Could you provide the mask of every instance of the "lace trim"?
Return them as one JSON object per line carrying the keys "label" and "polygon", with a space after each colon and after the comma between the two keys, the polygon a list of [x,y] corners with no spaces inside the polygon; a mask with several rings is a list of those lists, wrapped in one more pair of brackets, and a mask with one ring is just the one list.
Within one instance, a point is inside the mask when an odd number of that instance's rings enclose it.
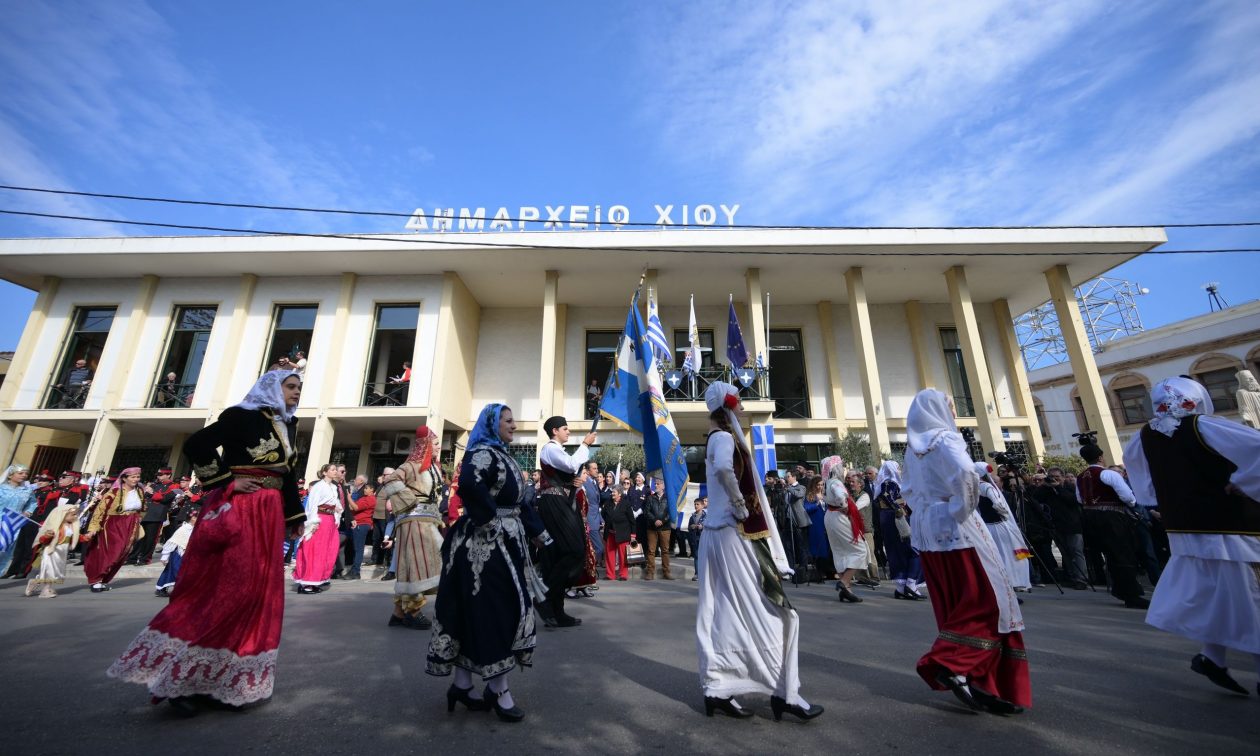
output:
{"label": "lace trim", "polygon": [[511,655],[495,662],[484,665],[477,664],[460,653],[460,643],[445,632],[440,622],[435,618],[433,622],[433,631],[426,661],[426,673],[436,676],[450,675],[454,667],[462,668],[485,679],[489,679],[505,674],[517,666],[530,667],[535,643],[533,633],[532,611],[530,614],[530,635],[526,637],[519,637],[514,641]]}
{"label": "lace trim", "polygon": [[276,649],[252,656],[241,656],[229,650],[195,646],[151,628],[147,628],[140,633],[127,650],[107,671],[107,675],[128,682],[146,685],[153,696],[164,698],[203,694],[230,705],[243,705],[271,697],[273,690]]}

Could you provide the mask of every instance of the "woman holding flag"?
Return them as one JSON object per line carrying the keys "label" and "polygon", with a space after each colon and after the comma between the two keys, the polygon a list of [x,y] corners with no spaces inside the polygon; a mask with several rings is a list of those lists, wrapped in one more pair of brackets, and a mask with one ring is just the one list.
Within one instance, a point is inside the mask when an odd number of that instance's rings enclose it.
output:
{"label": "woman holding flag", "polygon": [[810,704],[799,695],[798,660],[799,618],[784,594],[780,575],[790,572],[776,529],[772,526],[768,503],[756,475],[750,451],[744,444],[739,415],[743,409],[736,386],[721,381],[712,383],[704,394],[711,421],[706,450],[706,470],[709,504],[697,558],[699,593],[696,626],[701,683],[704,691],[706,716],[717,710],[738,719],[753,715],[734,699],[739,694],[770,694],[773,717],[779,721],[785,712],[807,721],[823,713],[823,707]]}

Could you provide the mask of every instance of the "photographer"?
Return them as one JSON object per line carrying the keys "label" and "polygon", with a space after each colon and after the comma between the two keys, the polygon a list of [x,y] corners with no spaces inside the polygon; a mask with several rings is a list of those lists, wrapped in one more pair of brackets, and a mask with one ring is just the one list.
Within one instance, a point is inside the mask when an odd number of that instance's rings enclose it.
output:
{"label": "photographer", "polygon": [[1027,544],[1037,557],[1031,566],[1034,572],[1033,586],[1040,587],[1047,582],[1055,582],[1056,576],[1047,572],[1059,568],[1052,549],[1054,531],[1052,518],[1047,507],[1034,496],[1035,488],[1046,488],[1044,475],[1029,475],[1009,466],[999,469],[1003,495],[1021,523]]}
{"label": "photographer", "polygon": [[1079,590],[1089,589],[1084,547],[1081,504],[1077,501],[1076,490],[1066,482],[1064,470],[1058,467],[1052,467],[1047,470],[1045,485],[1033,487],[1032,498],[1044,507],[1049,514],[1053,539],[1063,557],[1063,571],[1070,587]]}

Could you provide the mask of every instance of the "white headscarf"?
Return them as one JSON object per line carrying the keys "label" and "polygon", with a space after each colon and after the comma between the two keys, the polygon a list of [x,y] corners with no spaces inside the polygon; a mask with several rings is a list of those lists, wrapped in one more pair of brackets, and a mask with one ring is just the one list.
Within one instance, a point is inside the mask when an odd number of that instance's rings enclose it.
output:
{"label": "white headscarf", "polygon": [[29,473],[29,468],[25,465],[15,463],[10,465],[4,470],[3,477],[0,481],[1,482],[7,485],[13,485],[9,483],[9,478],[17,472],[28,471]]}
{"label": "white headscarf", "polygon": [[824,458],[820,463],[821,475],[826,479],[836,479],[844,482],[846,475],[843,459],[838,454]]}
{"label": "white headscarf", "polygon": [[739,432],[742,438],[743,430],[734,411],[740,400],[737,388],[731,384],[720,381],[713,381],[705,391],[704,398],[708,410],[711,414],[721,408],[725,408],[728,421],[731,428]]}
{"label": "white headscarf", "polygon": [[986,461],[974,462],[974,468],[982,482],[986,482],[995,487],[997,486],[991,475],[991,470],[990,466]]}
{"label": "white headscarf", "polygon": [[887,481],[892,481],[901,487],[901,474],[900,467],[896,461],[892,460],[885,460],[882,463],[874,484],[874,492],[877,497],[882,491],[883,483]]}
{"label": "white headscarf", "polygon": [[1159,382],[1152,390],[1151,398],[1154,415],[1149,424],[1152,429],[1171,437],[1184,417],[1199,414],[1213,415],[1214,409],[1208,391],[1203,385],[1190,379],[1179,377],[1172,377]]}
{"label": "white headscarf", "polygon": [[924,389],[915,396],[907,415],[908,451],[922,456],[937,445],[944,435],[958,432],[953,413],[949,405],[949,398],[943,393],[934,389]]}
{"label": "white headscarf", "polygon": [[249,391],[244,399],[235,406],[244,409],[251,410],[270,409],[282,420],[287,423],[293,416],[294,410],[287,407],[284,398],[282,384],[289,376],[295,376],[301,379],[301,374],[295,370],[289,369],[278,369],[269,371],[263,374]]}

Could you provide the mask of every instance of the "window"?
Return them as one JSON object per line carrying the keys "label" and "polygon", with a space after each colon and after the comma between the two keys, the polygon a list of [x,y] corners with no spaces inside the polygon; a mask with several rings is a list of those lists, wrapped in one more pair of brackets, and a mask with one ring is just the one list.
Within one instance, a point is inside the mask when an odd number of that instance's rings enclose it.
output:
{"label": "window", "polygon": [[769,391],[776,404],[774,416],[790,418],[810,418],[809,395],[802,336],[800,329],[771,329],[769,335]]}
{"label": "window", "polygon": [[[699,343],[701,358],[700,370],[710,369],[714,367],[715,363],[713,347],[714,333],[712,329],[698,329]],[[687,329],[675,329],[673,333],[675,356],[674,364],[679,370],[683,366],[689,346],[689,337]]]}
{"label": "window", "polygon": [[176,308],[172,332],[168,340],[166,352],[151,401],[151,406],[158,408],[186,407],[190,405],[202,366],[211,332],[217,313],[217,308],[213,306],[181,306]]}
{"label": "window", "polygon": [[598,410],[599,400],[613,364],[621,331],[588,331],[586,335],[585,388],[586,399],[585,418],[592,419]]}
{"label": "window", "polygon": [[388,305],[378,305],[374,335],[366,369],[367,380],[364,387],[363,406],[406,406],[411,378],[411,361],[415,348],[420,306],[416,304],[392,304]]}
{"label": "window", "polygon": [[1078,389],[1074,388],[1071,397],[1072,406],[1078,425],[1078,432],[1084,432],[1089,430],[1088,421]]}
{"label": "window", "polygon": [[318,310],[318,305],[282,305],[276,307],[272,339],[267,351],[263,369],[280,364],[282,359],[287,363],[296,364],[298,360],[309,357],[309,350]]}
{"label": "window", "polygon": [[1045,411],[1043,404],[1039,401],[1034,400],[1034,410],[1035,418],[1039,426],[1040,432],[1043,439],[1048,439],[1050,436]]}
{"label": "window", "polygon": [[957,415],[961,417],[975,417],[975,410],[967,377],[963,355],[956,328],[943,328],[939,331],[943,349],[946,368],[951,386],[951,391]]}
{"label": "window", "polygon": [[1143,379],[1136,375],[1122,375],[1112,380],[1110,387],[1115,397],[1117,419],[1121,425],[1137,425],[1147,422],[1153,416],[1148,387]]}
{"label": "window", "polygon": [[1236,373],[1244,368],[1238,359],[1225,355],[1215,354],[1201,357],[1191,369],[1191,375],[1207,389],[1216,413],[1234,412],[1238,408],[1235,394],[1238,386]]}
{"label": "window", "polygon": [[817,474],[821,471],[821,460],[834,453],[832,444],[780,444],[774,445],[779,469],[784,470],[792,469],[797,465],[802,465]]}
{"label": "window", "polygon": [[84,307],[76,310],[73,322],[73,328],[61,361],[53,377],[44,408],[82,408],[89,392],[101,358],[116,311],[115,307]]}
{"label": "window", "polygon": [[698,373],[691,377],[681,370],[689,347],[688,331],[684,329],[677,329],[673,332],[674,354],[674,365],[681,378],[681,382],[676,387],[672,385],[667,377],[663,387],[667,400],[688,401],[703,401],[704,392],[713,380],[725,379],[724,367],[716,365],[713,347],[713,329],[698,329],[701,360]]}

